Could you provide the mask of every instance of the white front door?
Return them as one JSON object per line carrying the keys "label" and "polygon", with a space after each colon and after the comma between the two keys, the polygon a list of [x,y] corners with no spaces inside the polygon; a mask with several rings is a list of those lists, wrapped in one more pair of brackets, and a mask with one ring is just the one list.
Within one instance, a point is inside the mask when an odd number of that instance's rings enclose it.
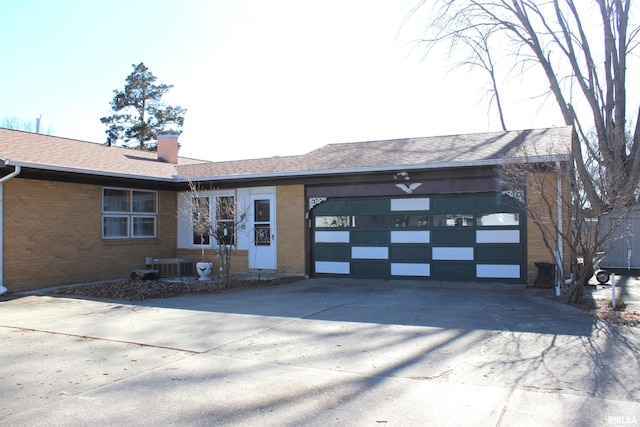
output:
{"label": "white front door", "polygon": [[251,240],[249,251],[249,269],[273,270],[277,270],[276,255],[276,240],[275,217],[275,195],[264,194],[251,196]]}

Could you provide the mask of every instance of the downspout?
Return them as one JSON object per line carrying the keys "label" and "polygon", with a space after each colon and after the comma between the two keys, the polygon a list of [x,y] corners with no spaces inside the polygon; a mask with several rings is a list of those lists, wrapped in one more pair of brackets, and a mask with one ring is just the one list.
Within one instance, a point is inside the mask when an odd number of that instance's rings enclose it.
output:
{"label": "downspout", "polygon": [[4,286],[3,255],[3,228],[4,220],[3,215],[4,211],[3,192],[3,183],[11,179],[20,174],[21,170],[21,166],[16,165],[14,171],[4,177],[0,178],[0,295],[5,293],[9,290]]}
{"label": "downspout", "polygon": [[561,166],[559,161],[556,161],[557,175],[557,215],[558,221],[557,244],[556,261],[558,274],[556,276],[556,287],[555,291],[557,296],[561,296],[561,284],[564,280],[563,263],[563,240],[561,234],[563,230],[563,216],[562,201],[563,203],[562,190]]}

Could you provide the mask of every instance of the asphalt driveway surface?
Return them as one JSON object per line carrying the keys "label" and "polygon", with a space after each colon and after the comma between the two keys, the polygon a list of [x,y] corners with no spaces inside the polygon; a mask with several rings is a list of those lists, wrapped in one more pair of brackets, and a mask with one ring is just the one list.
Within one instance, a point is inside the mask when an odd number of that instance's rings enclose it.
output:
{"label": "asphalt driveway surface", "polygon": [[92,300],[33,295],[0,302],[0,425],[302,425],[409,426],[413,425],[542,426],[640,425],[640,329],[604,324],[571,307],[543,299],[537,293],[513,287],[414,282],[310,279],[283,285],[223,293],[134,302]]}

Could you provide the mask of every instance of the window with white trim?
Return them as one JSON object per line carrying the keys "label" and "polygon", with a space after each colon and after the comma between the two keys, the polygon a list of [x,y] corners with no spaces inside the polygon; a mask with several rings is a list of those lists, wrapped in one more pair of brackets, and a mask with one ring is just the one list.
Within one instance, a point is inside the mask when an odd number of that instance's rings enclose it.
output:
{"label": "window with white trim", "polygon": [[103,192],[102,215],[102,237],[106,239],[139,238],[155,238],[157,234],[157,191],[110,188],[104,187]]}
{"label": "window with white trim", "polygon": [[[235,245],[235,219],[236,207],[234,195],[216,195],[214,196],[197,196],[191,198],[193,244],[196,246],[204,245],[209,246],[217,241],[223,242],[227,245]],[[209,232],[215,233],[215,240],[210,239]],[[201,226],[199,230],[196,224]]]}
{"label": "window with white trim", "polygon": [[227,245],[235,245],[235,223],[234,225],[236,209],[235,197],[231,195],[225,195],[223,196],[216,196],[216,216],[215,221],[217,237],[220,242],[223,242]]}
{"label": "window with white trim", "polygon": [[210,200],[208,196],[192,197],[192,206],[191,204],[192,216],[193,244],[196,245],[201,245],[210,246],[210,231],[211,217]]}

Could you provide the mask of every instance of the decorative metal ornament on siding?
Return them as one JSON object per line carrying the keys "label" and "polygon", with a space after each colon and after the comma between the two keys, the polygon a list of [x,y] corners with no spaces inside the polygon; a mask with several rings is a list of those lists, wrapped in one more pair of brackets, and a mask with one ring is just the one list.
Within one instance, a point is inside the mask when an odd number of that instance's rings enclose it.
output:
{"label": "decorative metal ornament on siding", "polygon": [[502,191],[502,195],[510,197],[515,199],[522,204],[524,204],[525,200],[524,190],[505,190],[507,191]]}
{"label": "decorative metal ornament on siding", "polygon": [[408,194],[412,194],[416,189],[422,185],[422,183],[413,183],[409,184],[396,184],[394,185],[403,191]]}
{"label": "decorative metal ornament on siding", "polygon": [[309,199],[309,210],[311,210],[316,206],[323,202],[327,201],[327,197],[314,197]]}

